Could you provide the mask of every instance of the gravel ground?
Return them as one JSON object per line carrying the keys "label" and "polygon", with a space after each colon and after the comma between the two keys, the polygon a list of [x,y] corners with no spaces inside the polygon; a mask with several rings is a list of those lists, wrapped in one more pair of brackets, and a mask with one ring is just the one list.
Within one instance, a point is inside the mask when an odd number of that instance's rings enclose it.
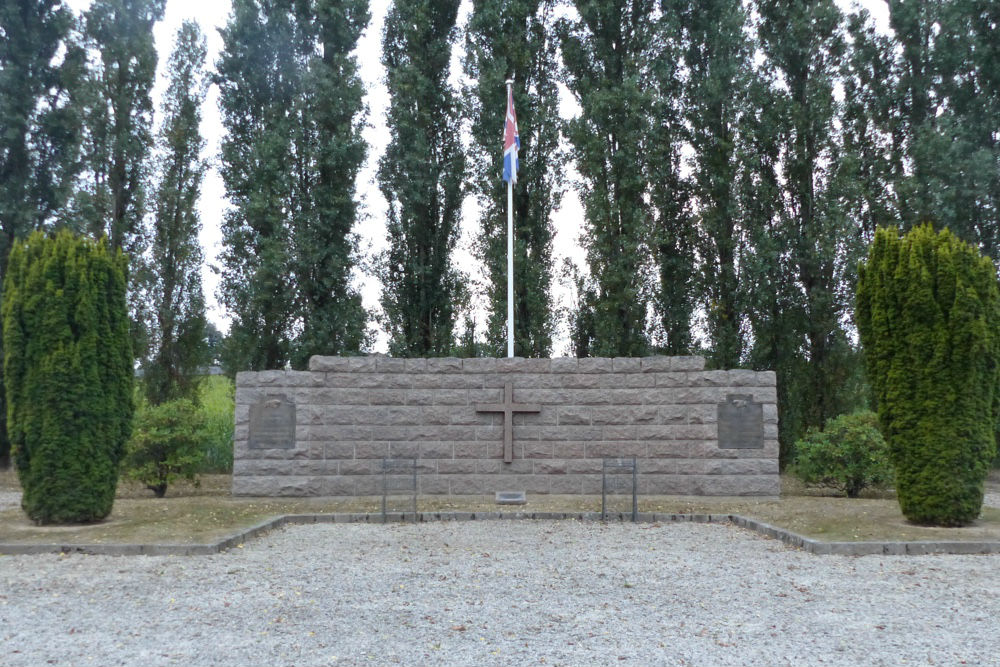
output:
{"label": "gravel ground", "polygon": [[996,664],[1000,641],[995,619],[1000,615],[1000,556],[842,557],[809,555],[732,526],[693,524],[640,525],[566,522],[491,521],[387,526],[361,524],[292,526],[221,555],[189,558],[40,555],[0,558],[0,644],[5,665],[69,664],[206,665],[430,664],[513,665],[599,664],[802,665]]}

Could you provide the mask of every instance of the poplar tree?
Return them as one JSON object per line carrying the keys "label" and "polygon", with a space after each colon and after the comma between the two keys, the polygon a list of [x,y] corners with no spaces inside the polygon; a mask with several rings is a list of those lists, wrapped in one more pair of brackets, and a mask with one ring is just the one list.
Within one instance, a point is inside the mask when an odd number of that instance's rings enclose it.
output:
{"label": "poplar tree", "polygon": [[84,88],[84,121],[86,129],[82,146],[83,170],[71,222],[93,237],[108,236],[113,249],[122,249],[136,255],[143,247],[143,221],[146,211],[146,191],[148,186],[150,150],[153,144],[151,91],[155,80],[157,57],[152,31],[154,25],[162,19],[166,0],[94,0],[84,17],[84,31],[88,46],[97,53]]}
{"label": "poplar tree", "polygon": [[650,302],[649,263],[652,214],[646,200],[649,190],[645,177],[646,152],[650,135],[650,112],[655,96],[649,64],[655,53],[655,2],[651,0],[575,0],[578,18],[563,19],[558,30],[565,68],[565,82],[581,107],[581,115],[569,123],[567,132],[582,180],[580,190],[586,214],[586,247],[591,276],[597,289],[593,305],[593,342],[589,353],[601,356],[641,356],[650,348],[645,323]]}
{"label": "poplar tree", "polygon": [[842,16],[832,0],[778,0],[761,5],[759,33],[768,69],[776,74],[777,80],[771,89],[771,103],[777,107],[781,176],[780,199],[783,204],[779,213],[787,245],[801,309],[799,318],[782,317],[780,325],[803,338],[806,367],[803,426],[822,428],[826,421],[851,408],[858,398],[847,394],[858,362],[840,322],[849,307],[844,296],[850,289],[848,274],[860,255],[859,233],[841,202],[847,198],[852,176],[842,170],[843,155],[836,123],[839,112],[833,90],[841,69],[845,48],[840,29]]}
{"label": "poplar tree", "polygon": [[746,297],[743,282],[741,257],[746,251],[750,222],[741,212],[737,187],[742,169],[739,147],[747,138],[743,126],[748,114],[748,90],[752,79],[751,60],[752,50],[744,31],[748,20],[740,0],[714,0],[708,3],[685,0],[665,0],[664,5],[677,22],[682,56],[686,71],[682,89],[686,137],[694,153],[691,180],[691,193],[697,204],[696,224],[699,231],[695,241],[700,279],[696,287],[705,311],[711,364],[719,368],[733,368],[741,365],[746,341]]}
{"label": "poplar tree", "polygon": [[144,368],[145,390],[151,404],[156,405],[178,398],[191,397],[195,389],[194,372],[207,361],[204,341],[205,323],[205,306],[201,280],[202,252],[198,237],[201,226],[197,206],[206,165],[200,156],[205,144],[200,134],[201,108],[206,92],[204,69],[206,53],[205,41],[196,23],[185,21],[177,32],[174,49],[169,62],[169,82],[162,106],[164,118],[158,140],[159,174],[151,249],[152,280],[150,287],[151,306],[155,317],[151,333],[151,353]]}
{"label": "poplar tree", "polygon": [[447,80],[459,0],[402,0],[394,3],[386,18],[383,39],[383,63],[386,69],[386,83],[391,98],[388,114],[390,142],[379,166],[379,185],[388,202],[387,228],[389,248],[381,259],[379,272],[384,288],[381,300],[392,353],[399,356],[440,356],[451,350],[460,286],[459,275],[451,263],[451,255],[457,241],[465,164],[460,141],[460,115],[455,95]]}
{"label": "poplar tree", "polygon": [[293,204],[289,196],[293,176],[288,166],[294,163],[291,140],[296,124],[295,110],[300,91],[301,68],[296,48],[302,41],[293,18],[291,0],[234,0],[231,18],[222,32],[223,50],[216,67],[223,121],[227,133],[222,145],[221,172],[231,204],[222,223],[223,243],[220,299],[232,317],[228,346],[230,371],[282,368],[290,358],[295,310],[291,219]]}
{"label": "poplar tree", "polygon": [[[74,103],[84,59],[83,51],[72,38],[73,14],[60,0],[19,0],[0,3],[0,114],[0,223],[0,282],[6,274],[8,257],[13,244],[57,215],[66,202],[75,170],[79,123]],[[6,400],[0,391],[0,468],[8,467],[10,447],[6,426]]]}
{"label": "poplar tree", "polygon": [[366,330],[367,315],[358,290],[351,285],[351,273],[357,263],[357,239],[351,230],[357,219],[356,177],[364,162],[367,147],[362,135],[364,116],[364,90],[353,51],[369,20],[368,0],[316,0],[307,16],[298,15],[310,39],[317,39],[319,52],[311,54],[303,64],[307,67],[299,97],[299,128],[296,134],[296,193],[292,263],[298,292],[296,316],[303,326],[293,345],[291,360],[295,368],[305,368],[313,354],[355,354],[369,342]]}
{"label": "poplar tree", "polygon": [[469,117],[471,121],[473,189],[482,204],[481,229],[475,250],[484,263],[489,281],[487,289],[489,315],[486,332],[487,347],[494,356],[506,355],[507,287],[507,185],[501,178],[503,158],[502,137],[506,108],[506,79],[512,78],[520,141],[520,167],[513,193],[514,243],[514,355],[544,357],[551,353],[554,318],[549,289],[552,282],[552,226],[549,219],[561,195],[564,155],[559,146],[559,129],[556,42],[553,35],[552,0],[475,0],[467,28],[465,72],[475,82],[467,92]]}

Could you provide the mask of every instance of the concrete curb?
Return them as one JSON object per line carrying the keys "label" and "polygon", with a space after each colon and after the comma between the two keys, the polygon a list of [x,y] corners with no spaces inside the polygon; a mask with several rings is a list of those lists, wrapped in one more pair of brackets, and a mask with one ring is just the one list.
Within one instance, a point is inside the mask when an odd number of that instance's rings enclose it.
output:
{"label": "concrete curb", "polygon": [[[28,555],[50,553],[126,556],[193,556],[217,554],[243,545],[246,541],[287,525],[304,525],[318,523],[384,523],[501,520],[558,520],[601,521],[600,512],[520,512],[405,512],[388,513],[384,519],[381,513],[287,514],[263,521],[211,544],[0,544],[0,555]],[[963,555],[1000,553],[1000,542],[953,541],[879,542],[827,542],[811,539],[755,519],[733,514],[678,514],[642,512],[637,515],[637,522],[652,523],[692,522],[697,523],[728,523],[783,542],[789,546],[817,555],[911,555],[952,554]],[[611,513],[608,519],[620,522],[631,520],[631,513]]]}

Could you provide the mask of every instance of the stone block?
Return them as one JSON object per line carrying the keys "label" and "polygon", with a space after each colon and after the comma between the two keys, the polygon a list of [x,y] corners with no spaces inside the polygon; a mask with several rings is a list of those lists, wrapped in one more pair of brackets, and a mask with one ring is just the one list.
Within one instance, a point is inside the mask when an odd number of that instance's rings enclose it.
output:
{"label": "stone block", "polygon": [[685,441],[664,441],[659,442],[647,442],[647,456],[650,458],[665,458],[669,459],[678,458],[687,458],[692,455],[690,443]]}
{"label": "stone block", "polygon": [[649,357],[644,357],[640,359],[640,370],[645,373],[654,372],[663,372],[670,371],[672,367],[671,362],[671,357],[665,356],[653,356]]}
{"label": "stone block", "polygon": [[[332,405],[367,405],[369,401],[369,392],[358,388],[333,388],[329,387],[320,389],[298,390],[291,392],[292,398],[296,404]],[[236,402],[241,402],[238,397]]]}
{"label": "stone block", "polygon": [[446,475],[433,474],[418,476],[418,493],[421,495],[441,495],[450,493],[450,481]]}
{"label": "stone block", "polygon": [[419,458],[424,459],[450,459],[454,458],[454,446],[452,442],[421,442],[419,448]]}
{"label": "stone block", "polygon": [[354,372],[374,373],[376,370],[377,360],[377,356],[372,355],[370,356],[356,356],[348,357],[348,370]]}
{"label": "stone block", "polygon": [[525,459],[541,459],[552,458],[554,443],[545,441],[527,441],[521,443],[521,456]]}
{"label": "stone block", "polygon": [[405,373],[427,372],[428,363],[428,359],[424,358],[406,358],[404,359]]}
{"label": "stone block", "polygon": [[460,374],[463,366],[462,359],[451,357],[443,357],[439,358],[430,358],[426,360],[426,371],[433,373],[453,373]]}
{"label": "stone block", "polygon": [[613,362],[611,358],[602,358],[593,357],[589,358],[582,358],[578,360],[578,372],[583,373],[605,373],[613,371]]}
{"label": "stone block", "polygon": [[461,474],[469,474],[476,473],[478,461],[470,459],[442,459],[437,461],[437,472],[442,475]]}
{"label": "stone block", "polygon": [[641,358],[620,357],[612,358],[612,370],[615,374],[622,373],[636,373],[641,371]]}
{"label": "stone block", "polygon": [[632,421],[631,407],[607,406],[596,406],[590,409],[592,416],[592,425],[621,424],[630,424]]}
{"label": "stone block", "polygon": [[417,406],[389,406],[379,410],[368,423],[375,425],[399,426],[416,425],[423,425],[431,423],[440,423],[426,421],[424,417],[425,412],[425,408]]}
{"label": "stone block", "polygon": [[406,368],[405,359],[401,358],[395,358],[383,355],[375,355],[375,368],[376,372],[386,374],[397,374],[406,372]]}
{"label": "stone block", "polygon": [[502,441],[503,437],[504,437],[502,425],[496,425],[494,426],[482,426],[475,428],[475,440],[490,441]]}
{"label": "stone block", "polygon": [[454,457],[457,459],[477,459],[486,458],[487,448],[485,443],[481,442],[455,442],[453,445]]}
{"label": "stone block", "polygon": [[467,373],[485,373],[496,372],[497,368],[497,359],[493,358],[467,358],[462,360],[463,367],[463,371]]}
{"label": "stone block", "polygon": [[[536,413],[513,413],[512,418],[513,424],[519,426],[525,425],[529,426],[554,425],[558,425],[558,416],[556,408],[548,406],[542,406],[542,409]],[[494,424],[498,424],[503,422],[503,415],[499,413],[493,413],[495,416]]]}
{"label": "stone block", "polygon": [[416,389],[479,389],[483,387],[484,374],[428,373],[419,373],[406,376],[409,380],[412,387]]}
{"label": "stone block", "polygon": [[308,365],[309,371],[315,371],[322,372],[331,371],[340,372],[348,370],[349,366],[349,357],[325,356],[315,355],[310,358]]}
{"label": "stone block", "polygon": [[598,426],[539,426],[539,439],[546,441],[556,441],[563,440],[582,441],[587,442],[601,439],[602,433],[602,427]]}
{"label": "stone block", "polygon": [[630,441],[617,441],[609,442],[595,441],[586,443],[585,455],[587,458],[626,457],[647,457],[647,452],[646,443]]}
{"label": "stone block", "polygon": [[654,386],[661,388],[676,388],[689,386],[688,381],[688,373],[672,372],[667,373],[658,373],[653,376],[654,380]]}
{"label": "stone block", "polygon": [[583,458],[585,454],[585,443],[578,441],[551,441],[552,453],[552,457],[560,459],[574,459]]}
{"label": "stone block", "polygon": [[558,376],[560,383],[557,388],[568,389],[595,389],[601,387],[605,378],[600,374],[591,374],[575,373],[573,374],[566,374]]}
{"label": "stone block", "polygon": [[[354,456],[358,459],[378,459],[390,457],[390,443],[387,441],[372,441],[370,442],[363,442],[355,443],[354,448]],[[332,446],[328,445],[328,452]]]}
{"label": "stone block", "polygon": [[512,435],[515,443],[527,441],[535,441],[539,440],[541,428],[548,428],[534,425],[513,425]]}
{"label": "stone block", "polygon": [[557,407],[550,411],[557,413],[556,421],[561,427],[570,424],[575,425],[579,425],[583,424],[590,425],[590,420],[593,409],[591,408],[577,406]]}
{"label": "stone block", "polygon": [[400,441],[402,442],[388,442],[388,458],[419,458],[420,454],[420,443]]}
{"label": "stone block", "polygon": [[635,440],[637,437],[637,427],[630,425],[607,425],[603,427],[602,439],[607,440]]}
{"label": "stone block", "polygon": [[458,412],[467,415],[469,411],[465,410],[459,410],[446,406],[426,406],[418,408],[420,414],[418,423],[430,425],[445,425],[453,423],[454,417],[454,413]]}
{"label": "stone block", "polygon": [[339,462],[339,474],[344,475],[372,475],[379,471],[379,461],[371,459],[358,459],[356,460],[345,460]]}
{"label": "stone block", "polygon": [[505,373],[548,373],[551,366],[551,360],[546,358],[531,358],[515,357],[511,358],[498,358],[496,368],[498,372]]}
{"label": "stone block", "polygon": [[[599,393],[604,396],[603,404],[618,406],[641,405],[646,403],[645,396],[651,389],[638,388],[640,389],[617,389],[603,390]],[[593,403],[599,403],[596,399]]]}
{"label": "stone block", "polygon": [[552,475],[563,475],[567,474],[567,461],[562,459],[534,460],[532,470],[533,474]]}
{"label": "stone block", "polygon": [[370,389],[363,393],[367,398],[366,402],[374,406],[399,405],[405,405],[411,392],[405,389],[400,389]]}
{"label": "stone block", "polygon": [[555,476],[549,480],[549,493],[554,494],[559,494],[574,495],[582,493],[582,479],[576,475],[567,475],[563,476]]}
{"label": "stone block", "polygon": [[763,421],[766,423],[778,423],[778,412],[776,404],[765,404],[763,407]]}
{"label": "stone block", "polygon": [[671,370],[676,371],[700,371],[704,369],[705,365],[705,358],[700,356],[676,356],[671,358]]}
{"label": "stone block", "polygon": [[574,357],[561,357],[551,359],[550,372],[555,373],[578,373],[578,359]]}
{"label": "stone block", "polygon": [[461,389],[423,389],[417,390],[415,389],[407,394],[407,405],[447,405],[464,406],[469,404],[470,391],[475,390]]}
{"label": "stone block", "polygon": [[[333,442],[324,444],[324,455],[326,459],[351,459],[355,458],[355,443],[349,442]],[[373,445],[377,443],[367,443],[365,444]]]}

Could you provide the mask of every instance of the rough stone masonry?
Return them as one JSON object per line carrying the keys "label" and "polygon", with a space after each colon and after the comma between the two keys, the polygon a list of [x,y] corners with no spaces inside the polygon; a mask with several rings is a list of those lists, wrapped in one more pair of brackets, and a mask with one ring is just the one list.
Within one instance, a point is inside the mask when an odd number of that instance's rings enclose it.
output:
{"label": "rough stone masonry", "polygon": [[480,358],[399,359],[378,355],[362,357],[312,357],[308,371],[243,372],[237,375],[233,494],[268,496],[361,496],[382,494],[382,458],[416,458],[420,494],[491,494],[513,490],[536,494],[600,494],[603,457],[637,457],[640,494],[778,496],[778,422],[775,373],[745,370],[705,371],[702,357],[506,359]]}

